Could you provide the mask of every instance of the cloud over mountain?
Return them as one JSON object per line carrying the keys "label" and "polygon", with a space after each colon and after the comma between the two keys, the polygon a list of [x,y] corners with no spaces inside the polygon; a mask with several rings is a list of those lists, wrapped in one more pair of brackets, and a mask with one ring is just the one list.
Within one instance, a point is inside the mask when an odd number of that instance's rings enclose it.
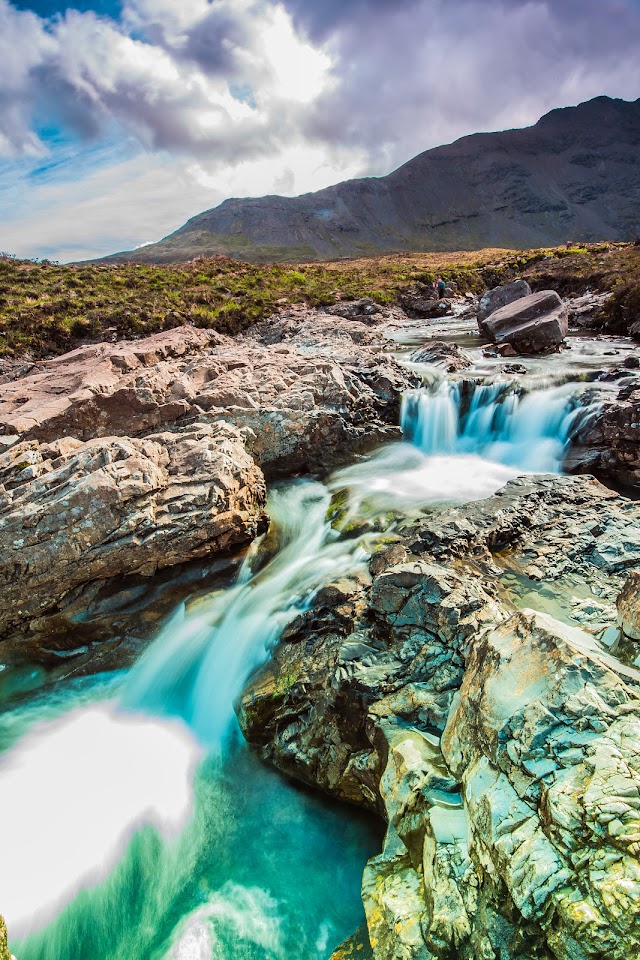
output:
{"label": "cloud over mountain", "polygon": [[[0,0],[0,155],[6,158],[1,173],[16,187],[28,157],[55,164],[59,140],[74,144],[78,163],[59,167],[70,183],[83,176],[81,158],[86,146],[124,144],[145,154],[152,172],[170,163],[202,191],[202,208],[234,193],[251,194],[280,190],[290,193],[321,187],[342,177],[385,173],[421,150],[479,129],[496,129],[529,123],[554,106],[575,103],[601,93],[635,99],[640,92],[640,14],[636,0],[562,0],[364,0],[283,0],[126,0],[108,16],[99,10],[66,8],[51,16],[40,16],[38,2]],[[130,223],[123,226],[123,243],[133,238],[136,200],[132,185]],[[159,205],[156,229],[160,235],[169,225]]]}

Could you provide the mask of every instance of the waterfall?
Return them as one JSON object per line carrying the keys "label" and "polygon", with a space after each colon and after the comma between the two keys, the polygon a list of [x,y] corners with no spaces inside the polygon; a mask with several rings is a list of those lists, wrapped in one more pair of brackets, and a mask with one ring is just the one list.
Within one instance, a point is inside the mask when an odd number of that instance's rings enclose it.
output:
{"label": "waterfall", "polygon": [[445,381],[434,389],[421,389],[408,392],[403,399],[402,425],[405,438],[427,455],[471,454],[526,471],[541,472],[560,472],[568,444],[595,409],[594,401],[585,401],[573,384],[526,393],[512,383],[476,384],[472,381]]}
{"label": "waterfall", "polygon": [[235,728],[234,702],[250,674],[265,658],[287,624],[310,603],[316,591],[329,580],[357,569],[367,556],[354,539],[340,540],[326,518],[331,496],[327,488],[318,482],[298,482],[271,494],[269,507],[273,530],[267,537],[278,536],[278,551],[263,568],[252,574],[255,552],[242,569],[235,586],[203,599],[190,610],[181,607],[130,673],[123,697],[124,706],[154,713],[180,716],[191,728],[202,743],[214,751],[221,749]]}

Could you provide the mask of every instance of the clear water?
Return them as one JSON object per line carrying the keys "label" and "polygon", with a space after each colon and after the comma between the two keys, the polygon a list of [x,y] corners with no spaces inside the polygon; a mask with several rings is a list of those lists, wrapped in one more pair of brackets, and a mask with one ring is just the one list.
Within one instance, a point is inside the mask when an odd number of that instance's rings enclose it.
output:
{"label": "clear water", "polygon": [[186,960],[325,957],[364,920],[358,891],[365,861],[379,846],[378,827],[292,788],[253,758],[238,736],[232,704],[249,673],[264,657],[284,626],[326,580],[359,567],[366,555],[356,539],[341,540],[325,519],[331,494],[320,483],[296,483],[271,499],[275,528],[261,553],[274,556],[265,565],[258,549],[246,562],[236,586],[177,612],[130,674],[70,684],[0,717],[0,790],[4,801],[0,828],[0,904],[8,922],[12,948],[18,960],[108,960]]}

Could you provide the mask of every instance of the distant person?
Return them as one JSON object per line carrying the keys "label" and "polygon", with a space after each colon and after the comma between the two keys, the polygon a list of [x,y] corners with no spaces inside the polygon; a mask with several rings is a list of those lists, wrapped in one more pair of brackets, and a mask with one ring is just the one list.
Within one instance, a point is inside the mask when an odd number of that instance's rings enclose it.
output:
{"label": "distant person", "polygon": [[437,281],[437,287],[438,295],[440,299],[444,298],[446,289],[446,284],[442,277],[439,277]]}

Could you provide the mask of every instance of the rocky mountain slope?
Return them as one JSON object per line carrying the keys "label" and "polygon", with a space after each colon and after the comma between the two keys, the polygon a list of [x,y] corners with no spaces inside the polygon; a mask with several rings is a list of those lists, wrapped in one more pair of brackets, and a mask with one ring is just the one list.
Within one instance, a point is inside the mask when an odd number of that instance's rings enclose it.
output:
{"label": "rocky mountain slope", "polygon": [[144,262],[172,262],[218,253],[253,261],[328,259],[394,251],[467,250],[491,246],[528,248],[574,240],[631,240],[640,233],[640,100],[632,102],[602,96],[575,107],[553,110],[530,128],[467,136],[451,144],[424,152],[385,177],[349,181],[295,199],[275,196],[230,200],[189,220],[181,229],[159,242],[114,258]]}

